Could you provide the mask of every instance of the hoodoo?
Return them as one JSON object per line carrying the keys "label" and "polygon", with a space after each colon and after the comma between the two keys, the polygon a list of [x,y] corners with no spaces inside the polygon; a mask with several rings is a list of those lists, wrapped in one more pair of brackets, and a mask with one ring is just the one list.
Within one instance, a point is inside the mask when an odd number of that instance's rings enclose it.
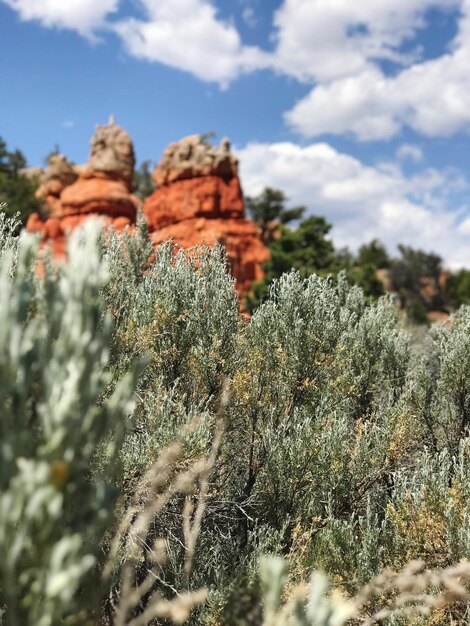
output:
{"label": "hoodoo", "polygon": [[217,148],[207,141],[204,135],[192,135],[170,145],[165,151],[162,159],[152,175],[158,189],[145,201],[144,210],[154,244],[157,245],[170,238],[179,246],[185,249],[204,244],[212,246],[219,242],[225,246],[233,274],[237,281],[237,289],[241,295],[249,291],[253,282],[263,277],[261,264],[269,258],[269,251],[260,238],[255,223],[245,217],[244,200],[238,174],[238,161],[231,152],[229,141],[225,138]]}
{"label": "hoodoo", "polygon": [[78,177],[62,155],[56,155],[55,160],[50,163],[43,183],[39,191],[44,198],[50,214],[44,221],[37,213],[30,215],[27,225],[28,232],[40,232],[43,243],[50,244],[57,258],[65,254],[67,236],[80,224],[91,217],[100,217],[105,226],[112,225],[118,232],[135,222],[139,201],[131,192],[135,158],[131,139],[127,132],[111,121],[108,125],[98,126],[91,142],[91,151],[89,160]]}
{"label": "hoodoo", "polygon": [[60,214],[60,197],[65,188],[75,182],[79,175],[74,166],[70,164],[65,155],[57,153],[54,153],[49,157],[46,168],[42,173],[40,180],[40,185],[36,192],[35,196],[43,202],[43,210],[50,217],[54,217]]}

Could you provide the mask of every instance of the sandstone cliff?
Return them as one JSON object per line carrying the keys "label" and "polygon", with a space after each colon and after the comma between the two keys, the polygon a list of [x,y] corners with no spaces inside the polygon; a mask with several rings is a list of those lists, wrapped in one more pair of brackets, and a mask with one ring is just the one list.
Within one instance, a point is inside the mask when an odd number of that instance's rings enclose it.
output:
{"label": "sandstone cliff", "polygon": [[261,263],[269,259],[269,251],[259,237],[256,225],[245,217],[243,194],[238,175],[238,161],[231,153],[229,140],[223,140],[218,148],[213,146],[202,135],[192,135],[170,145],[165,151],[162,159],[152,175],[158,188],[144,203],[144,212],[150,228],[152,240],[156,245],[170,238],[184,249],[205,244],[211,246],[220,243],[225,246],[233,275],[237,280],[237,289],[241,295],[249,291],[253,282],[263,277]]}

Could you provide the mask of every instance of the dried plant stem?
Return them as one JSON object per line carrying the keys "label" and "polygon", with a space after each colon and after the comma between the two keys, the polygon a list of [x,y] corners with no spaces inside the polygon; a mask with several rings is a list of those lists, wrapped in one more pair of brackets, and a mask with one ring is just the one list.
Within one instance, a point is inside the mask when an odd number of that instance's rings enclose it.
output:
{"label": "dried plant stem", "polygon": [[[189,468],[175,473],[176,463],[182,459],[182,445],[174,444],[164,449],[153,466],[144,476],[135,494],[135,501],[116,532],[103,576],[109,576],[121,545],[126,540],[130,553],[123,566],[120,598],[115,613],[114,626],[145,626],[156,618],[165,618],[177,624],[185,622],[193,608],[201,604],[206,599],[206,590],[175,592],[175,598],[167,600],[157,590],[152,591],[156,581],[162,580],[155,569],[164,565],[166,558],[165,540],[157,539],[152,547],[148,545],[147,537],[155,519],[176,494],[186,494],[182,517],[185,554],[184,568],[186,589],[188,586],[194,562],[197,541],[200,531],[210,485],[210,475],[215,465],[225,429],[224,414],[228,401],[228,385],[224,384],[220,404],[216,417],[216,426],[208,458],[196,460]],[[139,556],[142,545],[146,554],[153,563],[142,582],[134,587],[135,573],[143,561]],[[197,506],[194,506],[191,494],[198,484]],[[130,614],[144,604],[143,611],[130,619]]]}
{"label": "dried plant stem", "polygon": [[390,605],[381,609],[362,622],[363,626],[370,626],[382,622],[393,615],[401,615],[405,617],[410,617],[414,615],[428,615],[433,609],[440,609],[469,599],[470,569],[470,562],[464,559],[456,565],[445,569],[427,570],[423,561],[416,560],[407,565],[405,569],[398,573],[386,569],[366,586],[362,590],[353,600],[358,615],[375,596],[390,596]]}
{"label": "dried plant stem", "polygon": [[[196,544],[200,531],[210,484],[209,478],[215,463],[222,440],[224,431],[224,427],[221,421],[213,439],[211,454],[207,460],[200,476],[200,490],[196,509],[193,516],[194,506],[190,497],[186,498],[183,514],[183,529],[186,546],[186,555],[184,568],[185,574],[185,581],[186,587],[188,587],[194,561]],[[194,520],[191,522],[192,516]]]}

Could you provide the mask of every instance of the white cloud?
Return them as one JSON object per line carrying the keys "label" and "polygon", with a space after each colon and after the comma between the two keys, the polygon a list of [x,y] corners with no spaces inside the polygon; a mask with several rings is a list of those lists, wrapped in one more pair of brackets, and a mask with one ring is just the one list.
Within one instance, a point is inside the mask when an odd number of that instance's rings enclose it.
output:
{"label": "white cloud", "polygon": [[447,136],[470,129],[470,75],[468,71],[470,60],[470,44],[435,60],[414,65],[392,78],[387,77],[377,68],[369,68],[361,74],[342,79],[314,88],[309,95],[294,106],[285,116],[289,124],[303,136],[313,136],[325,133],[342,134],[348,132],[354,133],[361,140],[372,140],[387,139],[399,133],[405,125],[428,137]]}
{"label": "white cloud", "polygon": [[179,0],[178,4],[171,0],[141,0],[141,5],[145,8],[146,20],[128,19],[115,24],[114,28],[123,40],[129,53],[135,57],[151,61],[156,61],[191,73],[202,80],[218,82],[224,86],[241,73],[251,71],[269,65],[269,57],[258,48],[243,45],[238,32],[232,24],[219,19],[214,5],[208,0]]}
{"label": "white cloud", "polygon": [[[130,17],[112,22],[106,18],[118,9],[123,0],[1,0],[17,12],[22,20],[38,20],[43,26],[71,29],[90,39],[94,39],[96,31],[103,29],[112,30],[120,36],[129,54],[140,59],[162,63],[174,68],[189,72],[201,80],[217,82],[224,86],[242,73],[270,66],[270,55],[256,47],[243,45],[239,33],[233,24],[219,18],[215,4],[212,0],[136,0],[135,4],[143,12],[143,18]],[[247,23],[254,25],[256,18],[254,10],[248,5],[244,8],[243,17]]]}
{"label": "white cloud", "polygon": [[390,112],[394,98],[404,95],[392,90],[390,83],[377,68],[370,68],[361,74],[318,86],[311,91],[309,95],[296,104],[284,117],[292,128],[304,136],[311,137],[326,133],[342,134],[352,132],[361,140],[389,139],[400,131],[400,124]]}
{"label": "white cloud", "polygon": [[460,235],[469,237],[470,239],[470,217],[463,220],[458,227],[458,231]]}
{"label": "white cloud", "polygon": [[470,264],[470,225],[467,232],[458,226],[462,213],[449,211],[453,195],[465,188],[466,182],[454,172],[428,169],[408,179],[396,165],[367,166],[351,156],[337,151],[326,143],[315,143],[304,147],[287,142],[272,144],[251,143],[239,151],[241,174],[245,192],[250,195],[257,195],[267,186],[283,189],[294,204],[305,204],[311,213],[323,216],[334,225],[332,235],[336,244],[354,249],[362,243],[378,237],[392,250],[399,242],[441,254],[451,268]]}
{"label": "white cloud", "polygon": [[[386,9],[389,0],[368,0],[349,4],[352,13],[365,5],[376,4],[376,15],[372,14],[368,26],[367,34],[358,38],[343,30],[333,41],[333,69],[315,53],[311,55],[311,73],[305,77],[318,82],[309,94],[286,113],[285,118],[291,127],[304,136],[311,137],[327,133],[339,134],[352,133],[360,140],[384,140],[396,135],[406,126],[428,137],[447,136],[470,129],[470,75],[468,71],[470,60],[470,0],[440,0],[443,8],[459,6],[462,12],[459,24],[459,31],[448,52],[435,59],[412,63],[393,76],[386,76],[373,60],[382,58],[406,37],[407,27],[409,35],[419,24],[419,18],[429,5],[438,3],[425,0],[394,2],[387,8],[390,12],[392,4],[397,4],[397,16],[403,17],[403,28],[396,27],[394,43],[382,21],[385,13],[380,13],[379,8]],[[296,20],[284,17],[280,25],[278,56],[280,67],[297,76],[299,72],[283,50],[283,33],[293,29],[288,41],[294,42],[296,29],[300,35],[303,29],[296,27]],[[301,51],[308,57],[309,51],[300,38],[298,60],[302,60]],[[335,0],[331,5],[336,10],[344,4],[342,0]],[[307,6],[324,5],[328,0],[316,0]],[[368,52],[367,47],[372,42],[377,50],[376,54]],[[285,6],[301,2],[301,0],[286,0]],[[308,68],[308,58],[302,61]],[[354,26],[353,22],[347,21],[347,25]],[[306,22],[302,28],[309,29]],[[332,23],[337,24],[336,16]]]}
{"label": "white cloud", "polygon": [[[423,26],[423,16],[429,8],[438,6],[448,9],[458,6],[461,0],[285,0],[273,19],[277,30],[276,66],[283,71],[302,80],[323,82],[362,73],[379,59],[409,64],[411,57],[400,52],[399,48],[403,42],[413,38],[417,30]],[[420,52],[416,50],[411,58]]]}
{"label": "white cloud", "polygon": [[1,0],[17,12],[23,21],[38,21],[44,26],[62,28],[74,30],[91,39],[95,30],[103,26],[108,15],[116,11],[120,0]]}
{"label": "white cloud", "polygon": [[258,21],[254,8],[250,6],[245,6],[242,13],[242,17],[247,26],[251,28],[255,28],[258,22]]}
{"label": "white cloud", "polygon": [[410,160],[418,163],[423,160],[424,156],[423,151],[420,147],[412,144],[405,144],[407,143],[401,145],[398,149],[396,153],[397,158],[401,160]]}
{"label": "white cloud", "polygon": [[[137,58],[160,63],[188,72],[202,80],[226,86],[239,75],[264,68],[272,68],[312,85],[310,93],[285,113],[285,120],[294,131],[306,137],[313,137],[325,134],[352,134],[360,140],[386,140],[397,135],[406,127],[428,137],[447,136],[470,129],[470,0],[285,0],[274,14],[275,51],[269,52],[244,44],[233,22],[221,19],[216,5],[222,0],[134,0],[134,4],[141,12],[141,16],[108,20],[124,0],[0,0],[17,11],[23,20],[38,20],[43,26],[73,29],[90,38],[100,29],[105,28],[118,34],[129,54]],[[419,48],[413,46],[417,33],[425,24],[427,11],[433,7],[443,10],[460,9],[459,32],[446,53],[435,59],[422,60]],[[250,22],[257,18],[257,11],[248,0],[240,0],[244,9],[244,18]],[[384,73],[380,61],[394,62],[396,72],[392,75]],[[403,44],[412,51],[403,54]]]}

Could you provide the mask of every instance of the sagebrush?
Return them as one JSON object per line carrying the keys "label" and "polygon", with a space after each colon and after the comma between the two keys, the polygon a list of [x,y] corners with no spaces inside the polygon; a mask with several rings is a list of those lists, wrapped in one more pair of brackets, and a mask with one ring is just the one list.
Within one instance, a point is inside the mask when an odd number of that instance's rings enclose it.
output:
{"label": "sagebrush", "polygon": [[[0,468],[0,605],[6,625],[105,624],[163,624],[169,621],[211,625],[387,623],[392,624],[465,624],[469,616],[466,596],[470,540],[470,308],[463,307],[446,327],[432,328],[417,351],[404,330],[392,302],[384,298],[373,305],[341,275],[336,280],[287,274],[273,284],[270,296],[249,321],[240,316],[238,300],[222,249],[196,251],[189,256],[165,244],[154,254],[143,223],[135,234],[101,236],[93,223],[71,239],[68,262],[59,267],[42,260],[41,278],[35,269],[38,242],[26,234],[16,237],[16,225],[3,217],[0,223]],[[313,575],[310,593],[302,585]]]}

